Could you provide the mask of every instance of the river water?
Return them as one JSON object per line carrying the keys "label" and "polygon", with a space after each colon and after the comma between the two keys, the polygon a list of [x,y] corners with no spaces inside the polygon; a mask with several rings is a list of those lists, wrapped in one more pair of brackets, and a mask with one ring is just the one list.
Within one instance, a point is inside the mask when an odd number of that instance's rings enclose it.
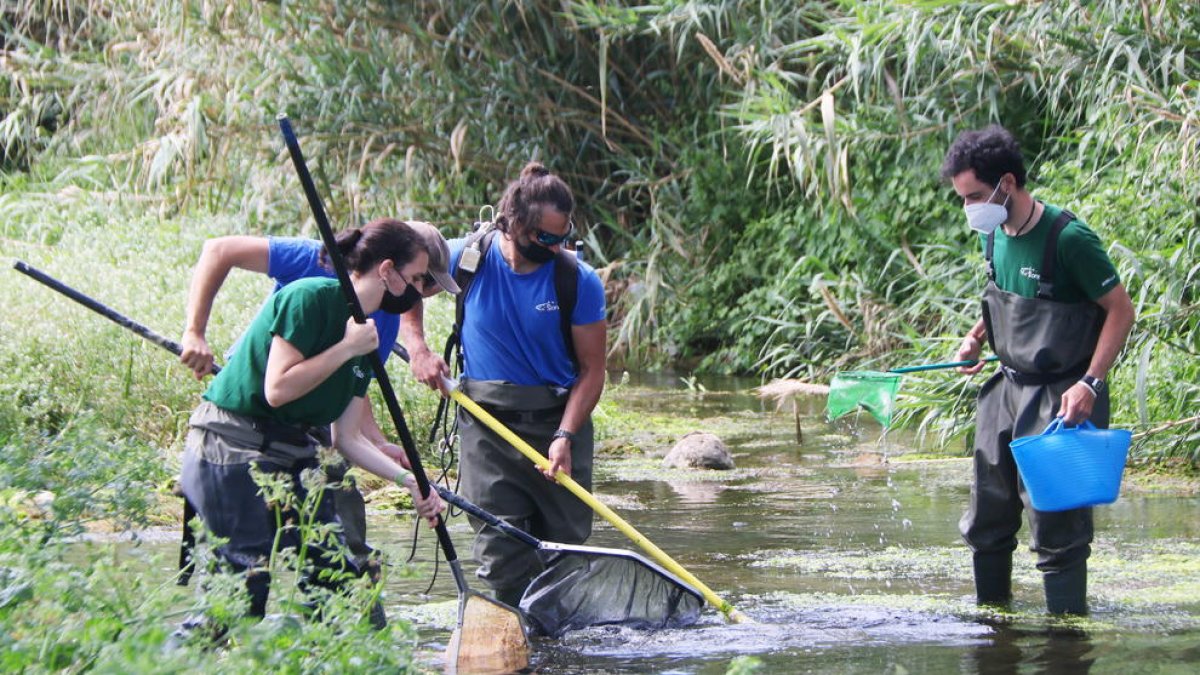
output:
{"label": "river water", "polygon": [[[869,418],[831,425],[821,420],[821,399],[801,401],[804,442],[798,444],[791,412],[778,412],[752,395],[753,381],[729,379],[705,381],[703,390],[668,377],[644,378],[608,393],[648,422],[681,416],[724,437],[738,466],[733,472],[665,471],[658,466],[664,447],[650,447],[645,454],[598,452],[596,494],[713,590],[755,621],[751,624],[728,624],[709,607],[696,626],[659,632],[600,626],[570,633],[558,640],[535,640],[534,670],[543,673],[719,673],[756,666],[759,673],[1185,673],[1200,671],[1200,498],[1125,492],[1117,504],[1096,508],[1096,539],[1090,564],[1090,618],[1063,621],[1045,616],[1040,580],[1025,536],[1014,558],[1014,608],[1000,615],[974,606],[969,554],[956,530],[969,495],[969,465],[966,459],[906,461],[917,441],[892,433],[885,436]],[[411,575],[389,574],[387,601],[390,615],[412,620],[418,627],[423,657],[436,668],[453,626],[455,587],[444,566],[428,595],[434,538],[422,535]],[[411,532],[383,513],[374,515],[371,538],[394,557],[406,551]],[[636,548],[616,530],[598,518],[591,545]],[[469,558],[471,533],[461,517],[450,528],[462,558]],[[468,582],[475,590],[486,591],[467,559]]]}

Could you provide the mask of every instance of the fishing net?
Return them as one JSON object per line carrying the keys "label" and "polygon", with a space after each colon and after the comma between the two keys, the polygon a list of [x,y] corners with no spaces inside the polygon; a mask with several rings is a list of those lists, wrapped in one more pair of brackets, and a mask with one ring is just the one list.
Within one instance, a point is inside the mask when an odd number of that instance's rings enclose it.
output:
{"label": "fishing net", "polygon": [[554,549],[547,569],[532,581],[521,600],[520,607],[533,629],[547,636],[557,637],[570,630],[605,624],[618,624],[643,629],[675,628],[691,625],[697,621],[704,602],[702,595],[691,586],[644,557],[627,550],[543,543],[543,551]]}
{"label": "fishing net", "polygon": [[864,371],[853,371],[836,374],[831,381],[827,404],[827,417],[832,420],[862,407],[884,427],[889,425],[895,409],[896,398],[901,378],[900,374]]}

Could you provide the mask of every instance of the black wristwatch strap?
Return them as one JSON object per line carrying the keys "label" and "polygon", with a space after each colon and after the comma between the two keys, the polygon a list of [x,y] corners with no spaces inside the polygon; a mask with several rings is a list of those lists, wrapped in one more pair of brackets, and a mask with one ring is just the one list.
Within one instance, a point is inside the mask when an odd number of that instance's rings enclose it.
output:
{"label": "black wristwatch strap", "polygon": [[560,428],[555,431],[552,438],[565,438],[569,442],[573,443],[575,439],[576,434],[565,430]]}
{"label": "black wristwatch strap", "polygon": [[1090,389],[1095,395],[1099,396],[1104,391],[1106,384],[1104,380],[1085,374],[1080,381],[1082,383]]}

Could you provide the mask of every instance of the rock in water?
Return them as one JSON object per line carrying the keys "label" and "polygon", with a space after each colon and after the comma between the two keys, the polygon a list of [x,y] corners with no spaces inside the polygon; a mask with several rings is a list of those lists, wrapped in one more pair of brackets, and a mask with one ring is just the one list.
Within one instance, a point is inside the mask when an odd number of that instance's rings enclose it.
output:
{"label": "rock in water", "polygon": [[712,433],[695,431],[688,433],[677,442],[663,460],[663,466],[670,468],[697,468],[721,470],[730,470],[734,468],[734,463],[728,448],[721,439]]}

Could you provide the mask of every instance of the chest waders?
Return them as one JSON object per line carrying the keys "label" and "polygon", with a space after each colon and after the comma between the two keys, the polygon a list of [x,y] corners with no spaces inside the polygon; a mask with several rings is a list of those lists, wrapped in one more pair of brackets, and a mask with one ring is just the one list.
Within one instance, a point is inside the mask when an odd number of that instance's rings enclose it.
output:
{"label": "chest waders", "polygon": [[[457,421],[460,437],[460,491],[467,500],[537,538],[569,544],[583,544],[591,534],[592,516],[589,506],[555,483],[545,479],[536,466],[511,445],[464,410],[459,410]],[[504,382],[473,380],[462,378],[463,392],[545,456],[560,424],[569,392],[558,387],[516,385]],[[535,550],[472,516],[468,517],[476,534],[472,553],[480,565],[476,574],[494,590],[497,600],[516,607],[530,581],[545,568]],[[461,290],[457,298],[456,321],[444,353],[446,363],[457,363],[458,372],[463,373],[461,337],[469,292],[498,232],[485,224],[469,238],[454,277]],[[561,249],[556,253],[554,286],[560,314],[560,328],[569,358],[578,372],[578,363],[571,330],[571,317],[578,300],[578,261],[573,253]],[[589,491],[592,483],[593,428],[590,418],[578,429],[572,447],[572,477]]]}
{"label": "chest waders", "polygon": [[[204,400],[190,418],[182,465],[181,482],[182,492],[211,532],[224,542],[213,551],[218,562],[231,573],[245,573],[245,583],[250,599],[249,616],[261,618],[265,613],[271,578],[266,564],[275,549],[305,550],[307,561],[299,583],[306,592],[318,588],[337,590],[347,575],[360,576],[365,571],[354,560],[343,560],[334,552],[345,544],[340,532],[334,534],[331,543],[305,538],[298,527],[278,528],[278,522],[299,521],[299,514],[289,509],[277,516],[274,507],[268,505],[251,473],[252,465],[267,473],[282,474],[303,504],[308,493],[300,474],[307,469],[318,469],[317,442],[309,429],[279,424],[230,412]],[[337,522],[331,500],[321,498],[310,517],[317,525]],[[371,609],[371,620],[378,629],[387,624],[380,605]]]}
{"label": "chest waders", "polygon": [[[1104,321],[1104,311],[1093,302],[1063,303],[1052,300],[1059,233],[1076,216],[1065,210],[1054,222],[1047,238],[1036,298],[1026,298],[996,287],[993,254],[995,233],[988,236],[986,254],[989,280],[981,303],[991,349],[1000,357],[1001,367],[983,386],[978,400],[972,489],[969,508],[960,521],[960,532],[972,551],[977,598],[980,604],[1007,604],[1011,598],[1011,567],[1023,510],[1027,511],[1031,529],[1031,549],[1038,553],[1037,569],[1042,570],[1048,610],[1052,613],[1086,614],[1086,564],[1093,535],[1092,508],[1045,513],[1032,508],[1008,445],[1014,438],[1037,434],[1057,414],[1063,393],[1086,373]],[[1109,397],[1105,390],[1095,400],[1091,421],[1099,428],[1108,427]]]}

